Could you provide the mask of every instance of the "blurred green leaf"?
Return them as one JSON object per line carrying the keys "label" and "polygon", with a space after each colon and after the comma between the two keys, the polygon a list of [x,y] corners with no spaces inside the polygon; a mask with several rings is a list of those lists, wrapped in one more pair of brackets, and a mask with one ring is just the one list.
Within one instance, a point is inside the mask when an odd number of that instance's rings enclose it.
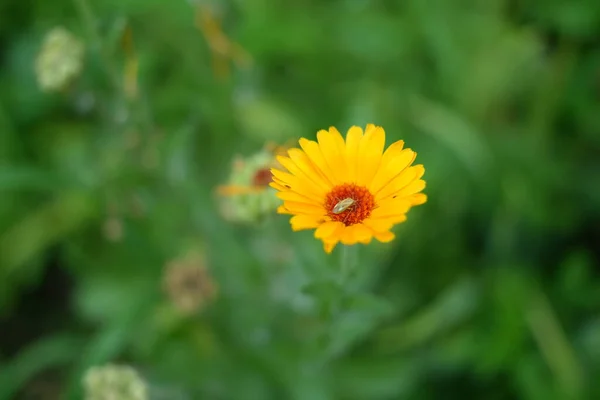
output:
{"label": "blurred green leaf", "polygon": [[[597,0],[511,1],[507,0],[290,2],[257,0],[175,2],[130,0],[58,0],[54,2],[4,2],[0,8],[0,354],[15,354],[0,370],[0,394],[35,393],[50,398],[66,385],[66,398],[81,398],[81,378],[90,366],[110,362],[131,364],[148,381],[153,396],[177,399],[388,399],[396,398],[575,399],[600,398],[600,358],[595,350],[600,284],[596,273],[600,232],[599,133],[600,55],[597,44],[600,10]],[[235,155],[249,156],[268,141],[292,145],[301,136],[312,140],[319,129],[335,126],[342,132],[371,122],[384,126],[387,144],[399,140],[419,154],[414,163],[425,165],[427,203],[410,211],[406,222],[394,228],[395,241],[353,246],[359,252],[347,277],[340,268],[341,245],[328,255],[312,231],[292,232],[288,216],[274,214],[257,224],[234,225],[220,216],[223,198],[214,192],[237,166]],[[82,69],[58,91],[41,91],[36,64],[48,32],[60,25],[81,40],[86,50]],[[196,267],[205,268],[215,294],[196,315],[178,314],[175,297],[202,296],[205,284],[184,280],[173,286],[167,271],[191,246],[203,254]],[[70,70],[68,48],[54,48],[47,72],[57,76]],[[76,333],[76,355],[60,338],[66,328]]]}
{"label": "blurred green leaf", "polygon": [[48,369],[55,368],[61,368],[73,362],[77,359],[84,345],[84,338],[70,334],[59,334],[57,335],[47,336],[32,344],[22,351],[13,359],[0,368],[0,398],[5,399],[13,398],[19,390],[31,379],[36,375]]}
{"label": "blurred green leaf", "polygon": [[58,175],[49,172],[25,166],[25,167],[12,166],[4,168],[0,167],[0,190],[4,191],[25,190],[41,190],[46,191],[51,190],[55,190],[63,186],[65,182]]}
{"label": "blurred green leaf", "polygon": [[337,391],[345,398],[360,399],[376,399],[397,398],[405,396],[409,393],[417,383],[419,375],[422,369],[422,365],[417,359],[400,357],[378,359],[365,357],[363,358],[351,358],[345,363],[337,366],[335,370]]}
{"label": "blurred green leaf", "polygon": [[472,316],[477,306],[477,300],[479,296],[478,289],[472,278],[463,278],[449,288],[436,299],[434,303],[421,310],[417,311],[414,316],[399,324],[384,329],[378,333],[379,347],[386,352],[393,352],[410,349],[424,344],[438,335],[463,323]]}
{"label": "blurred green leaf", "polygon": [[18,283],[19,269],[29,261],[56,243],[88,225],[96,216],[97,211],[95,201],[89,194],[78,192],[65,192],[26,216],[11,228],[0,235],[0,281],[3,288],[3,296],[7,296],[7,291],[10,286]]}

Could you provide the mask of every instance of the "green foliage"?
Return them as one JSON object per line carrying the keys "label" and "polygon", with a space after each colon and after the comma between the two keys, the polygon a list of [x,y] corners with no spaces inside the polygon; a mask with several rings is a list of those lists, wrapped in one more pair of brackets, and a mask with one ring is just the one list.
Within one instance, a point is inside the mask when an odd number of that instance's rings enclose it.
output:
{"label": "green foliage", "polygon": [[[0,363],[0,398],[78,399],[83,397],[83,377],[91,367],[116,363],[134,366],[146,382],[152,399],[517,399],[594,399],[600,397],[600,184],[600,79],[600,6],[595,1],[421,0],[393,1],[171,1],[57,0],[53,2],[13,1],[0,4]],[[291,232],[286,216],[274,214],[255,223],[237,224],[221,216],[223,201],[215,189],[229,180],[235,154],[252,157],[268,142],[284,144],[333,125],[342,130],[371,122],[385,127],[388,144],[401,139],[418,153],[417,162],[425,165],[428,202],[410,212],[407,221],[395,228],[396,241],[352,248],[345,261],[350,270],[340,269],[342,246],[327,256],[310,232]],[[36,76],[35,63],[47,33],[62,25],[85,45],[82,69],[56,91],[42,91]],[[191,315],[181,312],[169,297],[193,289],[166,284],[166,266],[193,248],[206,251],[205,267],[214,281],[217,296]],[[224,45],[216,30],[198,25],[209,12],[222,20],[223,35],[240,47]]]}

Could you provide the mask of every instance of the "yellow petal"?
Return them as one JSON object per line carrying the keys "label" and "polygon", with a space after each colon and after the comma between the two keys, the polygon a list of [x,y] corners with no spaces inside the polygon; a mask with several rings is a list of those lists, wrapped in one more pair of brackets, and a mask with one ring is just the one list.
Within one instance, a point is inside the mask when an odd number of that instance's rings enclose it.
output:
{"label": "yellow petal", "polygon": [[230,185],[222,185],[217,188],[217,193],[221,196],[231,196],[261,193],[265,191],[267,187],[259,186],[252,186]]}
{"label": "yellow petal", "polygon": [[319,226],[323,223],[323,219],[321,216],[303,215],[295,215],[290,219],[290,223],[293,231],[297,231],[301,230],[317,228]]}
{"label": "yellow petal", "polygon": [[383,218],[391,217],[399,215],[404,214],[410,209],[411,205],[410,201],[405,198],[390,198],[385,200],[378,204],[378,207],[374,209],[371,213],[370,218],[376,219]]}
{"label": "yellow petal", "polygon": [[382,161],[380,167],[374,177],[368,188],[371,192],[375,194],[381,190],[385,186],[408,167],[412,164],[416,156],[416,153],[410,149],[401,149],[404,144],[400,141],[395,143],[387,149],[382,158]]}
{"label": "yellow petal", "polygon": [[[343,140],[337,129],[330,132],[321,129],[317,134],[318,143],[322,154],[326,162],[333,174],[336,182],[341,183],[347,181],[347,168],[345,164],[345,153],[341,151],[338,141],[338,136],[343,145]],[[341,148],[345,151],[345,145]]]}
{"label": "yellow petal", "polygon": [[287,191],[291,190],[291,186],[282,181],[276,177],[274,176],[272,176],[272,182],[270,183],[274,183],[278,185],[278,187],[273,187],[276,189],[279,187],[283,191]]}
{"label": "yellow petal", "polygon": [[269,186],[279,191],[285,191],[290,189],[286,187],[277,182],[273,181],[269,183]]}
{"label": "yellow petal", "polygon": [[289,191],[277,192],[276,195],[277,197],[285,201],[291,201],[296,202],[307,203],[317,205],[321,205],[324,201],[316,201],[311,198],[297,192],[288,190]]}
{"label": "yellow petal", "polygon": [[287,208],[283,205],[277,208],[277,213],[280,214],[288,214],[292,215],[295,213],[293,213],[286,209]]}
{"label": "yellow petal", "polygon": [[427,200],[427,195],[426,195],[422,193],[416,193],[406,198],[411,202],[411,203],[414,207],[414,205],[419,205],[424,204]]}
{"label": "yellow petal", "polygon": [[345,144],[344,139],[340,132],[338,131],[336,127],[332,126],[330,126],[328,130],[329,132],[337,143],[337,145],[341,153],[342,152],[343,153],[345,148]]}
{"label": "yellow petal", "polygon": [[327,221],[319,226],[315,231],[314,236],[318,239],[323,239],[323,240],[334,237],[336,235],[345,227],[343,223],[338,221]]}
{"label": "yellow petal", "polygon": [[384,152],[382,159],[382,167],[392,162],[400,156],[404,150],[411,150],[409,149],[404,149],[404,140],[398,140],[390,145]]}
{"label": "yellow petal", "polygon": [[359,240],[359,243],[367,245],[371,242],[373,238],[373,234],[372,233],[369,237],[365,238],[363,239],[365,240]]}
{"label": "yellow petal", "polygon": [[300,146],[311,161],[315,167],[322,171],[322,175],[328,182],[331,186],[335,186],[336,182],[333,173],[329,167],[322,153],[318,143],[308,140],[302,137],[299,141]]}
{"label": "yellow petal", "polygon": [[330,254],[338,243],[338,241],[335,241],[331,242],[323,242],[324,247],[324,251],[328,254]]}
{"label": "yellow petal", "polygon": [[290,158],[282,156],[277,156],[276,158],[279,163],[285,168],[293,175],[299,178],[303,183],[311,186],[313,191],[318,194],[323,196],[330,190],[326,185],[321,186],[319,180],[315,178],[314,174],[311,173],[307,174],[294,163]]}
{"label": "yellow petal", "polygon": [[423,180],[416,180],[411,183],[398,192],[397,196],[399,197],[403,197],[407,196],[412,195],[423,190],[426,186],[426,182]]}
{"label": "yellow petal", "polygon": [[341,242],[346,245],[353,245],[357,243],[364,243],[366,244],[370,242],[373,236],[373,231],[366,226],[362,224],[357,224],[346,227],[341,234]]}
{"label": "yellow petal", "polygon": [[390,223],[391,221],[394,225],[402,223],[406,221],[407,220],[407,216],[405,215],[396,215],[398,216],[389,217]]}
{"label": "yellow petal", "polygon": [[357,184],[363,186],[367,186],[373,178],[380,164],[385,143],[385,131],[380,127],[372,127],[368,128],[365,134],[362,138],[359,145],[357,180]]}
{"label": "yellow petal", "polygon": [[377,233],[374,235],[377,240],[383,243],[387,243],[392,241],[395,237],[395,236],[392,232],[388,231],[384,231],[386,232],[381,232]]}
{"label": "yellow petal", "polygon": [[378,192],[375,195],[376,202],[379,204],[385,199],[389,198],[393,196],[399,196],[399,192],[406,187],[423,175],[424,169],[422,165],[416,165],[408,168],[398,175]]}
{"label": "yellow petal", "polygon": [[324,217],[326,213],[323,207],[313,204],[302,202],[289,201],[285,201],[284,205],[287,210],[295,214],[320,215]]}
{"label": "yellow petal", "polygon": [[296,177],[292,175],[288,172],[280,170],[275,168],[271,168],[270,170],[273,176],[273,177],[277,178],[278,182],[281,182],[281,184],[286,184],[291,185],[291,182],[295,182],[297,179]]}
{"label": "yellow petal", "polygon": [[332,188],[330,183],[327,178],[323,175],[323,171],[313,164],[305,152],[297,148],[293,148],[288,151],[289,158],[298,166],[299,170],[300,169],[318,185],[328,191]]}
{"label": "yellow petal", "polygon": [[361,243],[369,243],[373,235],[371,229],[362,224],[356,224],[349,227],[353,229],[353,234],[356,240]]}
{"label": "yellow petal", "polygon": [[344,139],[340,132],[335,127],[331,126],[329,130],[331,137],[334,141],[338,152],[340,156],[338,168],[342,171],[340,171],[341,180],[347,183],[349,174],[349,169],[346,158],[346,144]]}
{"label": "yellow petal", "polygon": [[353,245],[357,243],[357,241],[354,235],[354,231],[350,225],[349,227],[345,227],[341,233],[340,236],[340,240],[342,244],[347,245]]}
{"label": "yellow petal", "polygon": [[272,169],[273,176],[278,180],[274,181],[277,183],[282,182],[290,186],[290,189],[307,197],[312,199],[317,202],[321,201],[324,197],[326,193],[320,190],[311,182],[306,179],[302,179],[294,175],[276,169]]}
{"label": "yellow petal", "polygon": [[357,171],[359,167],[358,159],[357,159],[359,148],[360,142],[363,136],[363,132],[361,127],[356,126],[352,126],[348,131],[346,137],[346,160],[349,172],[348,178],[350,182],[357,182]]}
{"label": "yellow petal", "polygon": [[[294,174],[274,168],[272,168],[271,171],[273,177],[277,178],[279,182],[285,183],[293,188],[298,185],[307,187],[308,188],[313,189],[314,185],[311,181],[301,176],[298,176]],[[317,189],[313,191],[318,192]]]}
{"label": "yellow petal", "polygon": [[388,218],[377,219],[369,217],[362,222],[365,226],[371,229],[374,233],[386,231],[391,229],[394,223]]}

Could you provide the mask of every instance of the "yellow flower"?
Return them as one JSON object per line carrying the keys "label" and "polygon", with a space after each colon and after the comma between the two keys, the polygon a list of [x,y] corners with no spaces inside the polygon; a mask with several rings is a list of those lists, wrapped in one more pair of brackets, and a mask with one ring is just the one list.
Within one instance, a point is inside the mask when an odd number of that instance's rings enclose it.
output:
{"label": "yellow flower", "polygon": [[329,131],[321,130],[317,133],[318,142],[301,138],[299,142],[301,149],[293,148],[288,150],[288,156],[278,156],[277,160],[287,171],[272,168],[273,182],[269,184],[278,191],[277,196],[285,202],[278,209],[278,213],[292,215],[290,222],[293,230],[315,229],[315,238],[322,240],[326,252],[330,254],[339,241],[347,246],[359,243],[368,244],[374,238],[381,242],[391,242],[395,236],[391,231],[393,225],[406,221],[406,214],[412,206],[425,203],[428,197],[420,192],[425,188],[425,181],[421,179],[425,171],[422,165],[411,166],[417,154],[409,148],[403,148],[404,142],[398,141],[390,145],[384,153],[385,135],[383,128],[368,123],[364,133],[361,127],[354,126],[349,129],[345,140],[335,127],[330,127]]}

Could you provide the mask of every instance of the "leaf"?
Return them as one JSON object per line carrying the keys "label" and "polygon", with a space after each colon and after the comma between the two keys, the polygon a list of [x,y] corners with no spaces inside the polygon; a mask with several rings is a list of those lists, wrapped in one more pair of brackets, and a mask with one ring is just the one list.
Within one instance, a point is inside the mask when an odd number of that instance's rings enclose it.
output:
{"label": "leaf", "polygon": [[42,206],[28,215],[11,229],[3,233],[0,237],[0,275],[2,280],[17,269],[24,263],[40,252],[81,227],[95,216],[96,210],[94,198],[89,193],[75,192],[68,192],[62,194],[52,201]]}
{"label": "leaf", "polygon": [[35,265],[32,261],[48,248],[89,223],[97,215],[96,202],[90,194],[79,192],[67,192],[60,195],[55,199],[34,210],[19,221],[11,228],[0,235],[0,304],[9,299],[15,286],[22,282],[23,277],[30,269],[20,269],[31,265]]}
{"label": "leaf", "polygon": [[387,351],[398,351],[421,345],[446,330],[456,326],[472,316],[478,302],[479,295],[475,281],[469,278],[465,278],[456,283],[439,296],[433,304],[421,310],[417,314],[406,321],[391,327],[387,328],[379,333],[380,346]]}
{"label": "leaf", "polygon": [[417,383],[419,375],[423,369],[423,362],[416,359],[395,357],[391,358],[375,358],[367,356],[359,358],[349,359],[336,366],[333,371],[335,378],[337,395],[333,398],[364,399],[387,399],[410,398],[411,391]]}
{"label": "leaf", "polygon": [[362,293],[351,297],[344,302],[343,307],[334,317],[330,331],[331,342],[329,346],[329,353],[334,356],[342,353],[353,344],[361,340],[369,335],[382,319],[392,314],[394,310],[392,305],[385,300],[369,293]]}
{"label": "leaf", "polygon": [[57,175],[37,168],[25,166],[11,166],[9,167],[0,168],[0,190],[4,191],[17,190],[55,190],[65,184]]}
{"label": "leaf", "polygon": [[74,361],[79,355],[83,346],[83,341],[78,337],[71,334],[57,334],[42,339],[30,345],[22,351],[4,367],[0,371],[0,399],[7,399],[12,398],[20,388],[36,375],[50,368],[57,367],[61,367]]}

